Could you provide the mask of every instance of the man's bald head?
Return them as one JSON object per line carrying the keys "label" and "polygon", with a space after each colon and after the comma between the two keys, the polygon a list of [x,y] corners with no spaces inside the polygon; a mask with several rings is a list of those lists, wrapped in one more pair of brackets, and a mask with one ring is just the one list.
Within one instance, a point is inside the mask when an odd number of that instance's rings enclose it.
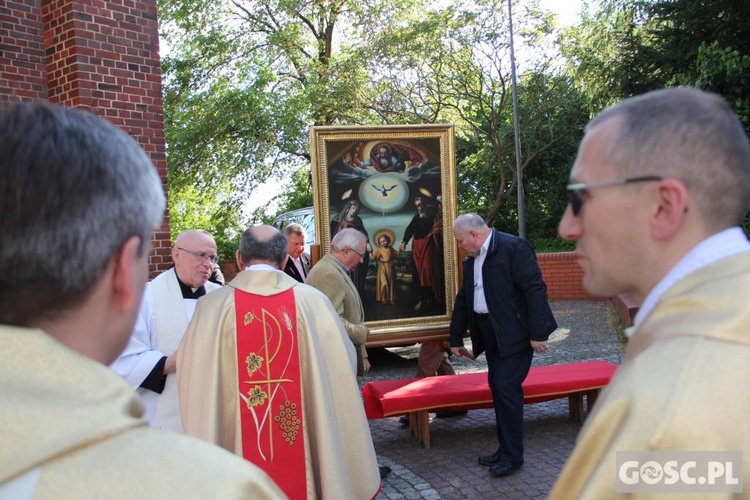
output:
{"label": "man's bald head", "polygon": [[263,263],[272,265],[280,269],[283,261],[287,254],[287,240],[283,233],[274,227],[267,225],[258,225],[245,230],[242,236],[239,253],[239,258],[245,266],[255,263]]}
{"label": "man's bald head", "polygon": [[175,271],[179,279],[188,286],[195,288],[203,286],[210,276],[213,270],[213,265],[217,258],[217,246],[211,234],[202,230],[188,230],[179,234],[172,250],[172,256],[175,266]]}

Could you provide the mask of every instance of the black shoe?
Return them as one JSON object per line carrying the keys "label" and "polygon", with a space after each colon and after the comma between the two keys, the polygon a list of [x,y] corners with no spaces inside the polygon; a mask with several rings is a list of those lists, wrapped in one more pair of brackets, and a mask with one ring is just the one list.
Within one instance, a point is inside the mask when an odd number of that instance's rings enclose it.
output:
{"label": "black shoe", "polygon": [[391,472],[391,468],[387,466],[379,466],[379,474],[381,479],[383,479],[388,476]]}
{"label": "black shoe", "polygon": [[479,465],[488,466],[492,466],[496,464],[500,461],[500,456],[498,451],[493,454],[488,456],[479,456],[478,461]]}
{"label": "black shoe", "polygon": [[404,415],[399,418],[399,423],[402,425],[400,426],[406,427],[410,425],[409,417],[408,415]]}
{"label": "black shoe", "polygon": [[469,411],[466,410],[462,411],[439,412],[436,413],[436,418],[440,418],[441,419],[457,417],[463,416],[467,415],[468,412]]}
{"label": "black shoe", "polygon": [[513,464],[505,462],[500,462],[492,466],[489,470],[490,474],[494,477],[501,477],[510,475],[522,466],[524,462],[522,460]]}

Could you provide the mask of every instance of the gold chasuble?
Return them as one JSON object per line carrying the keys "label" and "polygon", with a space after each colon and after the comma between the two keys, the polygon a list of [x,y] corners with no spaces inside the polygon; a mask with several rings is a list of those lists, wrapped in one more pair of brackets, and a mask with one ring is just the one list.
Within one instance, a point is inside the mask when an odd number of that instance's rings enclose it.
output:
{"label": "gold chasuble", "polygon": [[374,447],[356,379],[356,352],[334,307],[322,293],[278,270],[251,270],[241,271],[230,283],[198,300],[196,310],[178,350],[177,373],[182,421],[185,434],[208,441],[247,459],[265,471],[291,499],[343,499],[366,500],[377,496],[380,481]]}
{"label": "gold chasuble", "polygon": [[297,341],[296,309],[293,288],[277,295],[264,297],[235,289],[237,335],[238,391],[241,399],[240,410],[243,456],[264,470],[290,498],[305,498],[307,487],[303,427],[301,420],[304,414],[300,381],[299,345]]}
{"label": "gold chasuble", "polygon": [[[637,326],[628,343],[624,361],[600,396],[578,437],[576,445],[550,495],[551,499],[598,499],[626,496],[617,494],[618,478],[617,456],[622,451],[661,451],[708,452],[739,451],[744,453],[746,465],[750,443],[750,399],[742,387],[750,378],[750,322],[750,251],[716,261],[685,276],[664,292],[649,315]],[[744,471],[736,474],[744,493],[709,493],[699,490],[671,494],[644,490],[639,493],[627,493],[627,499],[662,498],[689,499],[746,497],[750,491],[750,473],[744,464]]]}

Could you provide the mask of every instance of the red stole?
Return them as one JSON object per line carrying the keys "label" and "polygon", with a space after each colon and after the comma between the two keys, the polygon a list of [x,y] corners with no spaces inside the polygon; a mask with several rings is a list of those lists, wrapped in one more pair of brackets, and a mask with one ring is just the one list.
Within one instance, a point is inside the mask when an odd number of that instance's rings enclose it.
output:
{"label": "red stole", "polygon": [[276,295],[266,297],[235,289],[239,402],[244,458],[261,468],[271,477],[287,496],[293,499],[307,498],[307,487],[301,382],[299,346],[297,339],[296,306],[292,288]]}

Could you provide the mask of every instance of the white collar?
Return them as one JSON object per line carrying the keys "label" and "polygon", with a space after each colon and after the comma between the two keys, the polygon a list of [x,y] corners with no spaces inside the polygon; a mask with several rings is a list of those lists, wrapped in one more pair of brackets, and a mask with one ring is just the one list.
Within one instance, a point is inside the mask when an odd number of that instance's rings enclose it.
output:
{"label": "white collar", "polygon": [[750,242],[742,229],[738,227],[733,227],[715,234],[707,238],[694,247],[681,259],[670,270],[649,293],[645,299],[634,319],[634,327],[642,322],[651,312],[662,295],[678,281],[697,270],[722,259],[740,253],[750,251]]}
{"label": "white collar", "polygon": [[279,269],[272,266],[268,264],[255,264],[248,266],[244,269],[247,271],[278,271]]}
{"label": "white collar", "polygon": [[480,254],[483,253],[487,253],[488,250],[490,245],[490,241],[492,238],[493,232],[491,228],[490,227],[490,231],[487,237],[483,243],[480,249]]}

